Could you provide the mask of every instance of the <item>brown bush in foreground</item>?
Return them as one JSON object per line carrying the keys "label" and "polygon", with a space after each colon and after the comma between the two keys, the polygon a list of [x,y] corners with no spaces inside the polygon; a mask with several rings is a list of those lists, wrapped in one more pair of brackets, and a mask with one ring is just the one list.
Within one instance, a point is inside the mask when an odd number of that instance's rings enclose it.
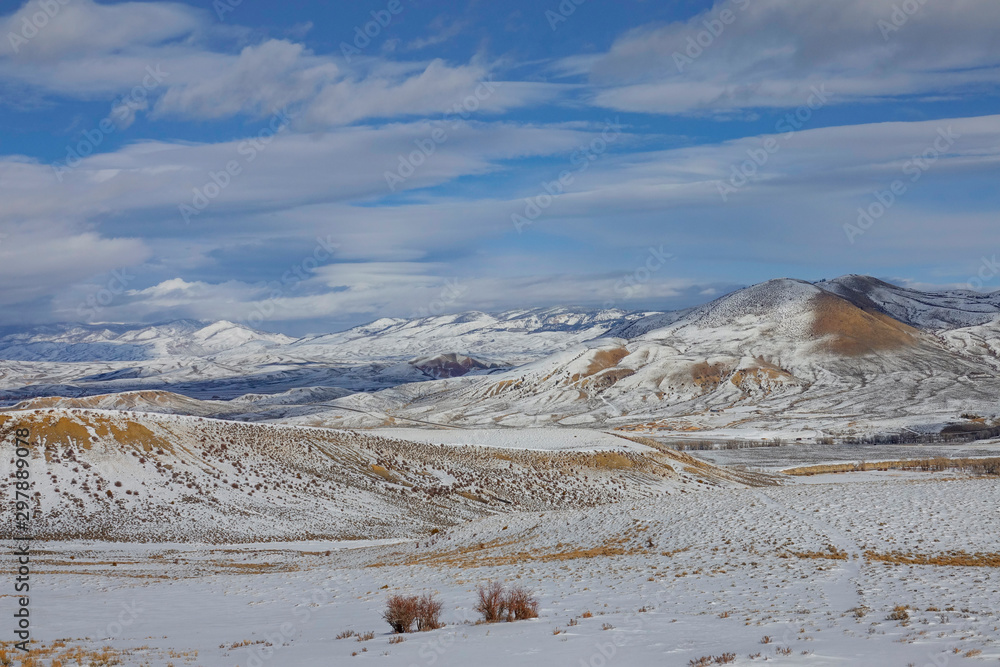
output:
{"label": "brown bush in foreground", "polygon": [[501,620],[504,609],[504,588],[501,582],[491,581],[481,585],[477,588],[478,600],[474,610],[481,614],[484,622],[489,623],[497,622]]}
{"label": "brown bush in foreground", "polygon": [[538,617],[538,610],[539,602],[527,591],[520,587],[514,587],[504,597],[503,604],[506,615],[508,621],[514,621],[530,619]]}
{"label": "brown bush in foreground", "polygon": [[439,618],[443,605],[440,601],[436,600],[431,594],[426,594],[418,600],[417,630],[422,632],[440,628],[442,625]]}
{"label": "brown bush in foreground", "polygon": [[443,625],[440,621],[440,615],[443,605],[430,594],[426,594],[422,596],[404,596],[394,595],[387,600],[387,607],[383,613],[383,617],[397,634],[412,632],[414,623],[416,623],[416,631],[427,631],[437,629]]}
{"label": "brown bush in foreground", "polygon": [[501,583],[492,580],[481,585],[477,588],[478,600],[475,610],[483,616],[482,621],[488,623],[524,620],[538,617],[539,602],[530,592],[520,587],[514,587],[507,591]]}
{"label": "brown bush in foreground", "polygon": [[411,632],[412,625],[417,620],[419,613],[419,598],[415,596],[405,596],[393,595],[387,601],[387,606],[383,614],[384,619],[396,633],[406,633]]}

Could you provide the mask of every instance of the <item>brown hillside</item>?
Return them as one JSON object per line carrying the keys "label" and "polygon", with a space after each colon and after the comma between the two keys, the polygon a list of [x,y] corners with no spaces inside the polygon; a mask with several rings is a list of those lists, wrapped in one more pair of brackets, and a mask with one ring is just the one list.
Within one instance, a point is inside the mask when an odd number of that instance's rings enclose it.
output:
{"label": "brown hillside", "polygon": [[859,356],[884,351],[890,351],[915,346],[918,341],[915,329],[879,312],[867,312],[845,300],[831,294],[820,294],[813,298],[812,306],[815,317],[811,333],[817,338],[827,338],[826,347],[830,352],[845,356]]}

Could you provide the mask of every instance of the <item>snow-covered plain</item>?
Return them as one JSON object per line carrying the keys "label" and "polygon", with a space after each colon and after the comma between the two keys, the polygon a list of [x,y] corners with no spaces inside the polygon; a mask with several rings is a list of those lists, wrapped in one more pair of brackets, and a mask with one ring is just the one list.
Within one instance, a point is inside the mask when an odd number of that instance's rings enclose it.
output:
{"label": "snow-covered plain", "polygon": [[[69,646],[112,647],[128,665],[353,665],[643,665],[685,665],[704,656],[735,655],[735,664],[901,666],[995,664],[1000,655],[1000,574],[995,566],[901,564],[885,562],[887,554],[938,556],[957,551],[997,555],[1000,550],[1000,488],[994,479],[940,479],[928,475],[872,484],[800,484],[672,496],[581,511],[526,512],[483,518],[413,542],[343,550],[315,543],[224,547],[192,544],[146,546],[69,542],[35,543],[37,575],[33,590],[35,634],[44,644],[67,638]],[[542,604],[538,620],[476,626],[474,587],[490,578],[517,583],[533,590]],[[409,635],[397,644],[380,615],[388,595],[435,593],[444,604],[444,629]],[[335,639],[345,630],[376,633],[371,640]],[[904,607],[905,620],[887,620],[897,607]]]}

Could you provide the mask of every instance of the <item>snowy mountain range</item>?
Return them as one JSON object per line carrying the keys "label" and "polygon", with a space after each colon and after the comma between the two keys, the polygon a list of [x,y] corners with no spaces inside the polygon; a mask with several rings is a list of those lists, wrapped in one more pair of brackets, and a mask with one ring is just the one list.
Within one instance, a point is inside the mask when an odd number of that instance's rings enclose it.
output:
{"label": "snowy mountain range", "polygon": [[859,433],[896,428],[936,430],[967,415],[993,416],[1000,385],[1000,295],[964,291],[922,292],[855,275],[814,283],[782,278],[739,290],[697,308],[667,313],[553,308],[489,314],[473,312],[409,320],[383,319],[339,333],[294,339],[228,322],[205,323],[181,321],[145,327],[80,325],[47,327],[0,337],[3,373],[0,390],[7,405],[33,398],[32,406],[94,407],[279,421],[316,426],[375,427],[398,424],[493,427],[558,425],[650,430],[674,435],[780,430],[786,434]]}

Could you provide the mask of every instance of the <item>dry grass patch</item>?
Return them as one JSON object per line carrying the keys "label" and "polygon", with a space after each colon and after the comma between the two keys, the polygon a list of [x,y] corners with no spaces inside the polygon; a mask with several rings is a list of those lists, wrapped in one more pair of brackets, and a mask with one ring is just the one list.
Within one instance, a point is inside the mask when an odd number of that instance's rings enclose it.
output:
{"label": "dry grass patch", "polygon": [[918,554],[896,551],[881,553],[870,551],[865,552],[864,557],[871,562],[882,562],[900,565],[925,565],[963,567],[1000,567],[1000,553],[994,552],[977,552],[971,554],[962,550],[934,554]]}
{"label": "dry grass patch", "polygon": [[584,374],[585,377],[593,375],[601,371],[617,366],[629,353],[626,348],[616,348],[612,349],[604,349],[596,351],[593,356],[589,365]]}
{"label": "dry grass patch", "polygon": [[811,551],[797,552],[793,551],[785,552],[779,552],[778,558],[789,558],[793,557],[803,559],[814,559],[837,560],[847,561],[849,558],[848,552],[839,550],[834,545],[828,545],[825,551]]}
{"label": "dry grass patch", "polygon": [[825,345],[828,351],[844,356],[860,356],[882,351],[893,350],[917,345],[917,330],[879,312],[867,312],[845,300],[831,294],[819,294],[813,298],[811,303],[815,318],[812,327],[812,335],[818,338],[827,338]]}
{"label": "dry grass patch", "polygon": [[936,457],[932,458],[897,460],[891,461],[832,464],[799,467],[782,470],[783,474],[798,476],[808,476],[821,474],[875,471],[902,470],[924,472],[941,472],[953,470],[983,475],[1000,475],[1000,457],[976,458],[963,458]]}

